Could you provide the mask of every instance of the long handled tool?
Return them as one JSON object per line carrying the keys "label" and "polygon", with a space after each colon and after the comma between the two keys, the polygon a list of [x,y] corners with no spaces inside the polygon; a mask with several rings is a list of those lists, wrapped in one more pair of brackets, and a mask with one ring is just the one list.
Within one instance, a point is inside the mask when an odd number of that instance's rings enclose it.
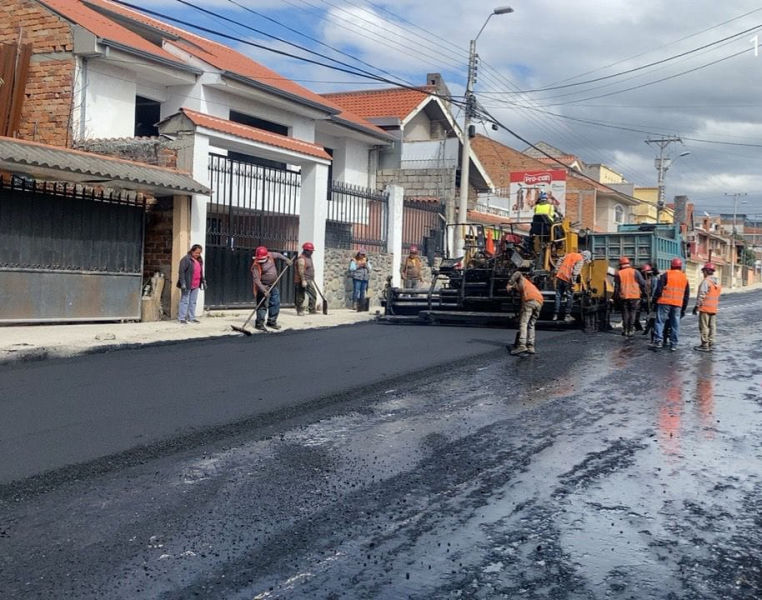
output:
{"label": "long handled tool", "polygon": [[[248,317],[242,326],[231,325],[231,328],[248,336],[252,336],[254,333],[246,329],[247,326],[258,310],[264,302],[269,296],[263,294],[262,299],[257,304]],[[282,270],[272,285],[268,288],[268,292],[275,288],[281,278],[286,272],[290,265]]]}
{"label": "long handled tool", "polygon": [[323,315],[328,315],[328,309],[327,302],[322,292],[315,281],[314,280],[311,282],[315,289],[319,295],[322,301],[322,311]]}

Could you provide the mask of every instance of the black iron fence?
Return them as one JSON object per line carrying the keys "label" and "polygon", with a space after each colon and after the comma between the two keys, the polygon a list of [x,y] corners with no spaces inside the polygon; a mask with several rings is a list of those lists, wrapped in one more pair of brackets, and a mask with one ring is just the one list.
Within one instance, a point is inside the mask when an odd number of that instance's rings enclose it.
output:
{"label": "black iron fence", "polygon": [[388,231],[388,193],[373,190],[335,181],[330,182],[326,229],[326,247],[357,250],[363,247],[384,253],[387,249]]}
{"label": "black iron fence", "polygon": [[402,242],[403,250],[408,250],[413,245],[417,245],[423,255],[432,256],[443,249],[444,215],[444,206],[438,198],[405,197],[403,204],[403,229]]}
{"label": "black iron fence", "polygon": [[14,177],[9,181],[0,177],[0,268],[130,274],[142,274],[144,221],[145,207],[144,198],[138,194],[107,192],[70,183],[47,182]]}
{"label": "black iron fence", "polygon": [[[301,176],[299,172],[263,166],[210,153],[209,160],[210,185],[214,192],[207,209],[206,254],[206,274],[208,285],[205,302],[207,306],[214,308],[251,305],[254,300],[249,267],[256,247],[265,246],[272,251],[291,254],[297,250],[298,242]],[[293,278],[284,276],[279,284],[283,304],[294,304]]]}

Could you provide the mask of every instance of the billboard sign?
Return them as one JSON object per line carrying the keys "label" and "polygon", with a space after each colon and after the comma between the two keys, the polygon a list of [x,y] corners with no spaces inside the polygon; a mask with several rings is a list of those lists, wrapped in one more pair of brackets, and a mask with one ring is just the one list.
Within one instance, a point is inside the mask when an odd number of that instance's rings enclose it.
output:
{"label": "billboard sign", "polygon": [[534,207],[541,192],[545,192],[549,200],[563,215],[566,211],[566,170],[547,170],[545,171],[531,171],[511,172],[509,193],[511,218],[523,221],[531,221],[534,214]]}

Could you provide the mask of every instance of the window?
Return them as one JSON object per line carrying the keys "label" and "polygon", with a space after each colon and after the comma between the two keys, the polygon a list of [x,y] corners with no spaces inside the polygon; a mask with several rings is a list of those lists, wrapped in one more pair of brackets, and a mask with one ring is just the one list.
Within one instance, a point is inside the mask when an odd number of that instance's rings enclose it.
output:
{"label": "window", "polygon": [[625,211],[622,205],[617,204],[614,209],[614,220],[616,224],[623,224],[625,221]]}
{"label": "window", "polygon": [[[288,136],[288,127],[249,115],[232,110],[230,112],[230,121],[253,127],[281,135]],[[228,157],[234,160],[271,168],[286,170],[288,165],[284,163],[236,152],[228,151]]]}
{"label": "window", "polygon": [[161,120],[160,113],[161,113],[160,102],[156,101],[140,96],[136,96],[135,105],[135,124],[134,135],[137,137],[154,137],[160,135],[156,124]]}

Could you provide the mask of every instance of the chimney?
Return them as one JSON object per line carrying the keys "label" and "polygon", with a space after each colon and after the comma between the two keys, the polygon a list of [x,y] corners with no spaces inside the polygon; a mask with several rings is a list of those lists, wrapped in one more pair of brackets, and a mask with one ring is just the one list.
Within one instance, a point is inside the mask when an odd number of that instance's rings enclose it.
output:
{"label": "chimney", "polygon": [[679,196],[674,196],[674,204],[675,208],[674,213],[674,219],[677,224],[684,224],[686,221],[686,212],[688,200],[688,196],[683,195]]}
{"label": "chimney", "polygon": [[426,85],[434,87],[437,94],[446,98],[445,102],[446,101],[450,102],[451,94],[449,90],[440,73],[429,73],[426,77]]}

